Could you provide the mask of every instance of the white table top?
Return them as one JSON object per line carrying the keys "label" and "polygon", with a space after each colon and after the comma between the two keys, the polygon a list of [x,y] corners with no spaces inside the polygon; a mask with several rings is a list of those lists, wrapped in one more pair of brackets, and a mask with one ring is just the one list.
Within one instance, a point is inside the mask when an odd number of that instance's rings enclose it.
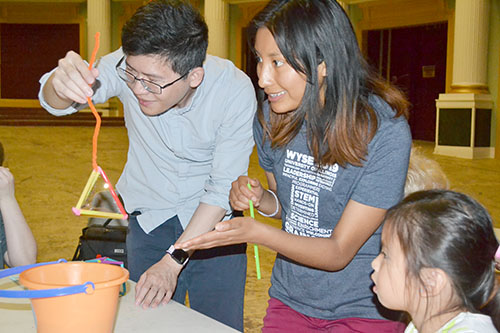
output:
{"label": "white table top", "polygon": [[[114,331],[116,333],[139,332],[143,333],[152,332],[180,332],[184,333],[195,332],[237,332],[237,331],[219,322],[174,301],[170,301],[167,305],[161,306],[155,309],[149,309],[145,310],[134,305],[134,295],[135,283],[131,281],[127,281],[127,295],[120,297]],[[0,298],[0,330],[3,332],[36,332],[33,315],[29,299]],[[7,277],[0,280],[0,289],[22,290],[20,286]]]}

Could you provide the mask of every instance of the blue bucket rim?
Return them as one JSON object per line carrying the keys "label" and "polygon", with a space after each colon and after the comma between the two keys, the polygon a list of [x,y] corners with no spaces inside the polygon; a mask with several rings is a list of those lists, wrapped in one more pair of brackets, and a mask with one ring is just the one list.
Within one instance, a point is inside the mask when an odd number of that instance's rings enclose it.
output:
{"label": "blue bucket rim", "polygon": [[[95,287],[94,282],[88,281],[80,285],[58,288],[35,290],[0,290],[0,297],[7,298],[41,298],[65,296],[82,293],[91,294],[95,291]],[[66,259],[60,259],[53,262],[40,263],[16,267],[0,271],[0,278],[2,278],[18,274],[29,269],[37,267],[62,263],[67,263]]]}

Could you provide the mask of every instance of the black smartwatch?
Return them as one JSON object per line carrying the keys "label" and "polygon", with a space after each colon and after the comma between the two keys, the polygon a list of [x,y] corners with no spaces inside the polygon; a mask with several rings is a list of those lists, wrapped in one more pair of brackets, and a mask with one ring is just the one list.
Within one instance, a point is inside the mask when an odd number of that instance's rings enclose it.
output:
{"label": "black smartwatch", "polygon": [[174,261],[183,266],[185,266],[187,263],[189,259],[189,254],[185,251],[181,249],[175,249],[174,245],[171,245],[167,251],[166,252],[171,256]]}

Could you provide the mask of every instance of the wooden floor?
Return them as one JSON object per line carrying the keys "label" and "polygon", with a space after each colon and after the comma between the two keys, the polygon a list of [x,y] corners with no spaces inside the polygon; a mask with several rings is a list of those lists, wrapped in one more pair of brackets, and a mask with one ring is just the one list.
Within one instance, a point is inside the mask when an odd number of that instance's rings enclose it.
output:
{"label": "wooden floor", "polygon": [[[7,165],[16,177],[16,194],[27,220],[33,231],[39,247],[38,261],[43,262],[62,258],[71,259],[81,230],[88,223],[84,217],[75,217],[70,210],[76,203],[91,171],[91,142],[94,128],[88,127],[0,126],[0,139],[6,151]],[[442,167],[450,179],[452,188],[472,195],[487,207],[495,220],[496,226],[500,228],[500,160],[469,160],[432,155],[433,144],[424,142],[416,142],[427,155],[435,159]],[[255,262],[253,256],[253,246],[248,246],[248,274],[245,305],[245,332],[256,332],[260,331],[267,304],[269,283],[275,252],[259,246],[262,277],[261,281],[256,279]],[[100,132],[97,161],[114,184],[117,180],[125,162],[128,142],[125,127],[103,127]],[[251,158],[249,176],[260,178],[265,184],[265,178],[254,153]],[[279,221],[258,217],[258,219],[279,227]]]}

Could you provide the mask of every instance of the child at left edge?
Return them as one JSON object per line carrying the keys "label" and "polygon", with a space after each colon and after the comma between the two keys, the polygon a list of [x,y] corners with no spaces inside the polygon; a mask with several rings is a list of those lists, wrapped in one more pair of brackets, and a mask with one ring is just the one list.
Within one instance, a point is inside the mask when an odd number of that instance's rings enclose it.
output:
{"label": "child at left edge", "polygon": [[2,167],[4,159],[4,152],[2,144],[0,142],[0,269],[3,269],[5,265],[12,267],[16,266],[27,265],[35,263],[37,254],[37,248],[35,240],[16,199],[15,194],[14,177],[8,168]]}

